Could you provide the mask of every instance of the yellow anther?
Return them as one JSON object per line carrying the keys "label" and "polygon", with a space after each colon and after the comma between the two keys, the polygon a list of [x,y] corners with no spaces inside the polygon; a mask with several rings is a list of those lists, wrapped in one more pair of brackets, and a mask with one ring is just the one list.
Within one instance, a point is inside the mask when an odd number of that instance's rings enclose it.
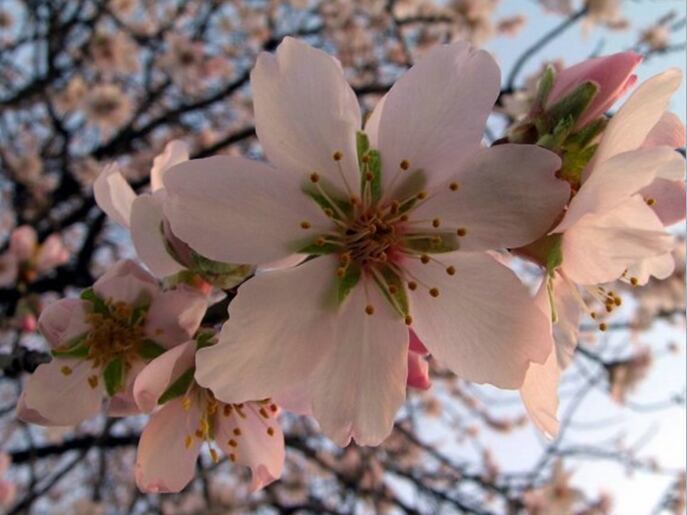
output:
{"label": "yellow anther", "polygon": [[452,276],[455,275],[456,271],[454,266],[448,266],[446,269],[447,274]]}
{"label": "yellow anther", "polygon": [[441,222],[439,218],[434,218],[432,222],[432,226],[435,228],[437,228],[439,227]]}
{"label": "yellow anther", "polygon": [[361,159],[362,163],[368,163],[369,161],[369,155],[365,154],[366,155],[363,155]]}
{"label": "yellow anther", "polygon": [[235,439],[231,439],[227,442],[229,446],[233,447],[237,447],[238,445],[238,444]]}
{"label": "yellow anther", "polygon": [[88,378],[88,382],[91,388],[95,389],[97,387],[98,383],[98,377],[94,375],[89,377]]}
{"label": "yellow anther", "polygon": [[338,162],[339,161],[341,160],[343,156],[341,152],[339,151],[335,151],[332,156],[333,160]]}
{"label": "yellow anther", "polygon": [[237,459],[235,454],[231,453],[229,456],[229,458],[232,463],[235,462],[236,462]]}
{"label": "yellow anther", "polygon": [[435,298],[439,296],[439,290],[436,288],[431,288],[429,291],[430,295]]}
{"label": "yellow anther", "polygon": [[416,198],[420,200],[424,200],[427,196],[427,193],[424,191],[420,191],[416,196]]}
{"label": "yellow anther", "polygon": [[219,456],[217,452],[214,448],[210,448],[209,452],[214,463],[218,463],[219,461]]}
{"label": "yellow anther", "polygon": [[320,177],[318,173],[314,172],[310,175],[310,181],[314,183],[317,183],[320,179]]}
{"label": "yellow anther", "polygon": [[330,217],[330,218],[334,216],[334,212],[332,209],[328,208],[324,208],[324,210],[323,210],[326,216]]}
{"label": "yellow anther", "polygon": [[374,175],[372,173],[368,172],[365,176],[366,180],[369,182],[373,181],[374,177]]}
{"label": "yellow anther", "polygon": [[188,449],[192,446],[193,442],[193,439],[191,435],[186,435],[184,442],[185,448]]}
{"label": "yellow anther", "polygon": [[637,277],[631,277],[630,280],[631,285],[633,286],[637,286],[639,282]]}
{"label": "yellow anther", "polygon": [[275,432],[273,428],[272,427],[268,427],[266,431],[269,436],[274,436]]}
{"label": "yellow anther", "polygon": [[457,229],[456,234],[460,237],[464,237],[467,233],[467,229],[463,227]]}
{"label": "yellow anther", "polygon": [[413,320],[411,316],[410,315],[406,315],[404,320],[405,324],[409,326],[412,324]]}
{"label": "yellow anther", "polygon": [[656,200],[653,198],[650,198],[646,199],[646,204],[650,206],[654,206],[656,204]]}
{"label": "yellow anther", "polygon": [[409,169],[410,165],[409,161],[405,160],[402,160],[399,166],[402,170],[406,170]]}
{"label": "yellow anther", "polygon": [[371,315],[375,314],[374,313],[374,307],[371,305],[367,305],[365,308],[365,310],[366,314]]}
{"label": "yellow anther", "polygon": [[346,268],[342,267],[338,267],[336,271],[336,273],[337,277],[342,278],[345,276],[346,272]]}
{"label": "yellow anther", "polygon": [[185,411],[189,411],[191,407],[192,403],[191,399],[188,397],[184,397],[182,401],[182,406]]}
{"label": "yellow anther", "polygon": [[391,295],[395,295],[396,294],[398,290],[396,286],[394,285],[389,285],[388,290]]}
{"label": "yellow anther", "polygon": [[269,416],[267,412],[264,408],[260,408],[259,412],[262,417],[264,418],[268,418]]}
{"label": "yellow anther", "polygon": [[602,331],[606,331],[608,329],[608,325],[607,324],[602,322],[602,323],[599,324],[599,330]]}
{"label": "yellow anther", "polygon": [[456,182],[451,182],[449,185],[450,190],[456,192],[454,191],[458,191],[459,187],[459,184]]}
{"label": "yellow anther", "polygon": [[413,281],[409,281],[411,282],[408,282],[408,288],[412,291],[413,291],[417,289],[417,283]]}
{"label": "yellow anther", "polygon": [[72,369],[68,366],[64,366],[60,368],[62,375],[68,376],[72,374]]}
{"label": "yellow anther", "polygon": [[421,255],[420,259],[423,264],[425,264],[429,263],[430,259],[428,255],[424,254],[422,255]]}
{"label": "yellow anther", "polygon": [[302,229],[309,229],[311,228],[311,224],[307,221],[302,221],[300,225]]}
{"label": "yellow anther", "polygon": [[233,433],[235,436],[239,436],[241,435],[241,431],[239,427],[233,429]]}
{"label": "yellow anther", "polygon": [[622,304],[622,298],[621,298],[617,296],[614,299],[614,304],[617,306],[621,306]]}

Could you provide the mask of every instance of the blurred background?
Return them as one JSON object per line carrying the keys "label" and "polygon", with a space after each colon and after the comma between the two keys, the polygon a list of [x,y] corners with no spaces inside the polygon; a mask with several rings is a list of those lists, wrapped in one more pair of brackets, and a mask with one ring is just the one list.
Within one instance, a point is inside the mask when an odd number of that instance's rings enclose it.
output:
{"label": "blurred background", "polygon": [[[685,68],[685,1],[681,0],[364,0],[353,1],[273,0],[0,0],[0,367],[0,513],[122,514],[127,513],[313,513],[642,514],[685,513],[685,283],[684,238],[676,249],[677,269],[671,278],[622,292],[625,303],[609,320],[610,330],[602,334],[586,320],[575,362],[565,373],[561,389],[561,436],[547,441],[528,421],[517,393],[466,383],[430,361],[433,386],[429,391],[410,390],[392,436],[379,448],[337,448],[319,434],[312,420],[283,415],[288,458],[282,480],[251,496],[247,471],[202,455],[196,479],[182,494],[163,496],[141,494],[135,487],[133,473],[136,441],[147,418],[95,419],[75,428],[41,428],[16,421],[14,409],[26,374],[48,359],[46,343],[35,330],[41,307],[59,297],[76,295],[118,259],[135,255],[126,229],[107,219],[94,203],[91,184],[105,165],[116,160],[136,190],[145,191],[153,159],[172,138],[188,142],[195,158],[221,153],[261,158],[253,127],[249,72],[259,51],[273,51],[285,35],[299,37],[339,58],[366,114],[407,68],[433,44],[465,39],[492,52],[501,66],[503,90],[484,139],[489,144],[526,113],[536,79],[545,65],[567,66],[592,56],[632,49],[646,57],[638,72],[640,82],[669,67]],[[36,249],[53,253],[40,266],[24,262],[13,275],[7,263],[9,234],[23,224],[36,230]],[[670,108],[685,122],[685,83]],[[524,280],[532,279],[526,265],[516,265]],[[677,226],[674,234],[683,239],[685,226]]]}

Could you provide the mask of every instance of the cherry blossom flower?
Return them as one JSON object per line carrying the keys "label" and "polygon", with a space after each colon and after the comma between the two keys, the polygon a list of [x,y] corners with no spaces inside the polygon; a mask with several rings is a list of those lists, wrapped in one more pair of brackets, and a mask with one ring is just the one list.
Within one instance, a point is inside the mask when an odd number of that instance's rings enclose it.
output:
{"label": "cherry blossom flower", "polygon": [[166,352],[149,363],[136,380],[134,387],[135,399],[142,410],[148,412],[160,407],[152,416],[141,437],[136,462],[136,480],[140,489],[147,492],[177,492],[183,489],[193,477],[197,458],[203,444],[207,444],[213,460],[218,461],[219,457],[216,447],[223,451],[231,462],[249,466],[252,471],[251,491],[259,490],[281,476],[285,453],[283,435],[277,419],[278,407],[269,400],[236,404],[225,404],[217,400],[210,390],[201,387],[193,380],[196,350],[212,340],[212,336],[202,332],[198,340],[191,340]]}
{"label": "cherry blossom flower", "polygon": [[84,111],[88,121],[106,133],[123,125],[130,118],[132,111],[131,99],[122,91],[121,87],[115,84],[102,84],[94,87],[88,92],[84,100]]}
{"label": "cherry blossom flower", "polygon": [[318,256],[298,267],[260,274],[243,285],[230,307],[231,318],[222,329],[219,345],[199,351],[196,379],[225,403],[274,396],[295,384],[307,385],[308,401],[324,432],[342,446],[353,437],[361,444],[379,444],[392,428],[394,415],[405,398],[409,325],[435,357],[466,379],[511,388],[519,388],[529,362],[547,358],[534,335],[546,330],[547,322],[515,275],[482,251],[530,242],[545,232],[568,197],[568,186],[552,176],[560,163],[556,155],[533,146],[502,145],[487,150],[479,146],[485,122],[499,91],[499,69],[490,56],[462,42],[433,49],[395,85],[369,118],[365,134],[359,133],[361,119],[358,104],[336,61],[326,54],[287,37],[274,55],[262,53],[251,75],[257,134],[271,165],[225,156],[183,162],[165,173],[165,211],[175,234],[199,252],[217,261],[259,264],[300,252]]}
{"label": "cherry blossom flower", "polygon": [[24,225],[14,229],[10,236],[10,243],[8,251],[0,258],[0,285],[9,286],[15,284],[17,280],[31,282],[48,273],[55,268],[67,262],[70,256],[69,250],[65,247],[60,236],[52,233],[41,245],[37,242],[38,237],[32,226]]}
{"label": "cherry blossom flower", "polygon": [[137,412],[133,398],[133,381],[146,362],[170,348],[187,341],[198,328],[207,306],[205,297],[191,288],[180,287],[174,290],[161,291],[155,279],[134,262],[126,260],[116,264],[77,299],[63,299],[46,306],[39,319],[39,329],[52,349],[53,359],[50,363],[40,365],[27,382],[18,407],[18,416],[26,421],[46,425],[75,425],[98,413],[104,396],[109,398],[109,412],[111,416],[121,416]]}
{"label": "cherry blossom flower", "polygon": [[542,514],[565,514],[574,513],[573,509],[575,505],[584,499],[583,493],[578,489],[572,488],[569,483],[572,473],[565,471],[560,460],[555,463],[551,482],[535,490],[532,490],[525,493],[525,503],[529,513],[535,515]]}
{"label": "cherry blossom flower", "polygon": [[91,41],[89,49],[95,67],[102,73],[109,75],[113,73],[132,74],[138,72],[139,66],[137,48],[135,44],[125,32],[108,33],[99,29],[94,35]]}

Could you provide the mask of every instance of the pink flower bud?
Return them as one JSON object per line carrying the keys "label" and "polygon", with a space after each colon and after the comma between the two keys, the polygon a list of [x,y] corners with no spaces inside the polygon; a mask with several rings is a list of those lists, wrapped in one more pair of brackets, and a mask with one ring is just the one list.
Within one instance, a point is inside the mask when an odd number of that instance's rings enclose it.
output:
{"label": "pink flower bud", "polygon": [[36,331],[37,326],[37,322],[36,318],[34,314],[30,313],[23,316],[21,322],[22,331],[27,332],[32,332]]}
{"label": "pink flower bud", "polygon": [[555,83],[547,102],[549,108],[570,93],[581,84],[586,81],[591,81],[599,86],[599,91],[585,112],[578,121],[577,128],[582,127],[604,113],[610,106],[636,83],[637,77],[633,73],[642,61],[642,57],[634,52],[628,51],[597,58],[589,59],[570,67],[564,69],[556,75]]}
{"label": "pink flower bud", "polygon": [[35,230],[26,224],[15,229],[12,233],[10,239],[10,249],[19,262],[26,261],[32,258],[37,242],[37,236]]}
{"label": "pink flower bud", "polygon": [[35,268],[40,273],[45,272],[63,264],[69,259],[70,255],[69,251],[64,245],[59,235],[55,234],[49,236],[41,246],[36,257]]}

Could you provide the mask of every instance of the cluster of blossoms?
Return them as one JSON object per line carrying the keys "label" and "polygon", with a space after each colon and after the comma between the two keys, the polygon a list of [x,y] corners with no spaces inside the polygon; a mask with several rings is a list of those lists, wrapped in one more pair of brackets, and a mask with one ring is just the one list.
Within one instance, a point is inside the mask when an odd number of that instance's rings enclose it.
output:
{"label": "cluster of blossoms", "polygon": [[[104,170],[94,185],[97,202],[116,222],[129,227],[137,254],[153,275],[129,260],[118,263],[76,299],[64,299],[46,307],[38,323],[55,357],[30,376],[18,408],[21,419],[45,425],[74,425],[99,412],[104,398],[110,416],[153,413],[139,443],[136,471],[138,487],[150,491],[179,491],[190,481],[201,446],[251,468],[255,490],[280,476],[284,457],[283,436],[276,419],[281,409],[312,416],[335,444],[379,445],[390,433],[408,387],[430,388],[426,355],[431,355],[465,380],[519,390],[533,422],[550,437],[557,433],[557,383],[574,352],[580,320],[587,314],[605,330],[605,317],[622,304],[618,284],[637,286],[672,273],[674,241],[664,227],[684,219],[684,158],[674,149],[684,145],[684,126],[665,110],[682,77],[677,70],[663,72],[639,86],[610,120],[603,114],[635,84],[640,57],[630,52],[587,61],[557,73],[551,66],[542,73],[526,115],[490,148],[481,144],[485,125],[500,92],[500,71],[492,56],[463,42],[433,48],[390,89],[364,123],[358,102],[336,59],[295,39],[285,38],[274,54],[261,53],[251,74],[256,131],[268,162],[225,156],[191,160],[184,142],[171,141],[150,170],[151,193],[137,195],[114,164]],[[541,269],[541,286],[534,296],[506,264],[508,255],[532,261]],[[207,307],[238,285],[221,330],[202,325]]]}

